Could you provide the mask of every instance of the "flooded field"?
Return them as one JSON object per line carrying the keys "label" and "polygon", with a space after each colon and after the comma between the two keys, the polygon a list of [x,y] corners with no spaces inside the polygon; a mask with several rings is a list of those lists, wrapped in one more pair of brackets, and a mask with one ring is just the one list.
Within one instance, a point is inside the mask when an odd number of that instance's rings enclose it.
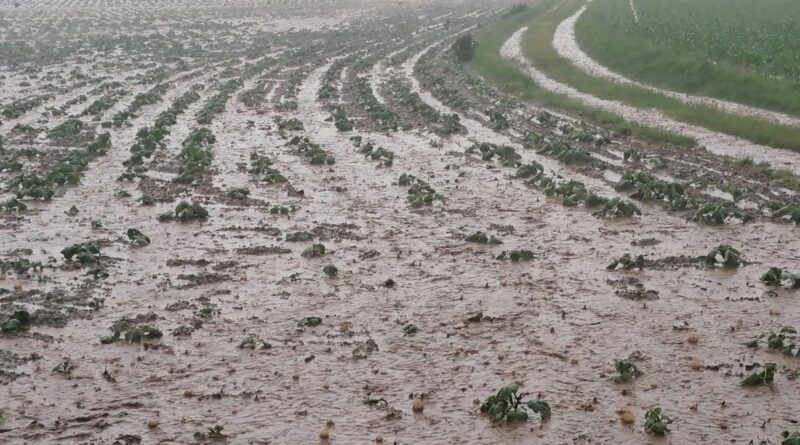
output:
{"label": "flooded field", "polygon": [[[21,4],[0,0],[0,187],[3,191],[0,220],[0,444],[368,444],[593,444],[700,443],[779,444],[800,426],[800,340],[790,328],[800,328],[799,180],[791,174],[800,164],[800,153],[758,146],[694,148],[636,139],[497,89],[456,57],[453,42],[511,14],[515,2],[226,2],[40,0]],[[515,382],[531,404],[495,415],[486,399]],[[663,409],[666,438],[653,431],[654,407]],[[519,56],[517,35],[503,50],[508,57]]]}

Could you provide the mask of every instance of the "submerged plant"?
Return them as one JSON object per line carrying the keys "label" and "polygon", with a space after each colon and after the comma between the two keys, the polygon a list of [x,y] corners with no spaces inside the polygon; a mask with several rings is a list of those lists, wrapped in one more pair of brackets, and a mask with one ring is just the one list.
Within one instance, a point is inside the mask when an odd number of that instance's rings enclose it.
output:
{"label": "submerged plant", "polygon": [[771,267],[761,278],[762,282],[769,286],[780,286],[786,288],[795,289],[800,288],[800,277],[784,269],[776,267]]}
{"label": "submerged plant", "polygon": [[226,194],[229,198],[242,201],[247,199],[250,193],[249,189],[245,188],[231,188]]}
{"label": "submerged plant", "polygon": [[777,370],[777,365],[774,363],[766,363],[763,369],[759,372],[754,372],[743,379],[739,384],[743,386],[759,386],[766,385],[771,386],[774,381],[774,377]]}
{"label": "submerged plant", "polygon": [[181,221],[185,221],[201,219],[206,219],[210,213],[201,205],[197,203],[191,203],[183,201],[177,205],[175,211],[167,212],[159,216],[159,221],[167,221],[175,219]]}
{"label": "submerged plant", "polygon": [[729,245],[721,244],[711,250],[707,255],[705,260],[707,264],[713,265],[715,264],[719,264],[725,267],[735,268],[745,264],[739,251]]}
{"label": "submerged plant", "polygon": [[615,383],[624,383],[636,378],[644,374],[634,363],[627,359],[625,360],[619,360],[615,361],[615,367],[619,375],[612,378],[611,377],[611,381]]}
{"label": "submerged plant", "polygon": [[748,216],[731,201],[722,201],[717,203],[709,203],[701,207],[689,220],[692,221],[698,221],[713,225],[720,225],[725,223],[732,219],[738,219],[744,221],[748,220]]}
{"label": "submerged plant", "polygon": [[481,404],[480,411],[489,416],[492,421],[521,422],[527,421],[529,418],[528,410],[539,415],[543,422],[551,417],[551,408],[546,402],[540,399],[527,401],[522,400],[530,393],[518,393],[519,387],[518,383],[512,383],[500,389],[497,394],[489,397]]}
{"label": "submerged plant", "polygon": [[325,246],[322,244],[314,244],[304,250],[301,254],[302,257],[317,257],[321,256],[325,254],[326,250]]}
{"label": "submerged plant", "polygon": [[786,326],[777,333],[771,331],[762,334],[746,344],[749,347],[756,348],[761,344],[766,344],[768,349],[778,351],[790,356],[795,356],[800,357],[800,345],[794,342],[799,340],[796,329]]}
{"label": "submerged plant", "polygon": [[486,233],[481,231],[478,231],[473,234],[466,237],[465,241],[474,243],[483,244],[488,244],[495,245],[502,244],[501,240],[492,235],[491,236]]}
{"label": "submerged plant", "polygon": [[286,234],[285,240],[288,242],[297,242],[308,241],[313,239],[313,235],[308,232],[295,232]]}
{"label": "submerged plant", "polygon": [[150,238],[145,235],[139,230],[134,228],[129,228],[126,233],[129,240],[131,246],[138,247],[142,247],[147,246],[151,243]]}
{"label": "submerged plant", "polygon": [[784,431],[781,435],[782,438],[781,445],[800,445],[800,431],[796,431],[791,433],[788,431]]}
{"label": "submerged plant", "polygon": [[335,277],[338,273],[338,268],[332,264],[328,264],[330,265],[326,265],[323,269],[323,273],[326,275],[330,277]]}
{"label": "submerged plant", "polygon": [[25,310],[17,310],[0,324],[0,332],[7,333],[13,333],[28,328],[32,322],[32,318],[29,312]]}
{"label": "submerged plant", "polygon": [[608,270],[618,270],[623,269],[628,270],[636,268],[640,269],[644,268],[645,264],[645,260],[643,255],[639,255],[633,258],[628,252],[622,256],[618,258],[613,259],[611,263],[607,267]]}
{"label": "submerged plant", "polygon": [[646,412],[644,428],[647,433],[659,437],[664,437],[669,431],[668,427],[673,421],[668,417],[662,414],[662,408],[652,408]]}
{"label": "submerged plant", "polygon": [[95,263],[99,261],[100,255],[100,251],[97,245],[91,242],[86,242],[84,243],[80,243],[64,248],[61,252],[67,261],[73,261],[73,258],[80,263],[83,264]]}
{"label": "submerged plant", "polygon": [[531,260],[535,258],[535,254],[529,250],[522,249],[520,250],[503,251],[498,255],[497,255],[496,259],[503,260],[507,258],[513,261],[527,261]]}

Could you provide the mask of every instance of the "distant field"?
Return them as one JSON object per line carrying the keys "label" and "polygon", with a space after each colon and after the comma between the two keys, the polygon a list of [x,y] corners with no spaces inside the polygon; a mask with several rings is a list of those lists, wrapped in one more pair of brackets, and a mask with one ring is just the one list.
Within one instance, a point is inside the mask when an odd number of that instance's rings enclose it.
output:
{"label": "distant field", "polygon": [[793,114],[800,115],[800,20],[800,2],[792,0],[772,0],[765,2],[741,0],[709,0],[700,2],[691,0],[594,0],[576,25],[576,36],[581,47],[600,63],[625,76],[663,88],[716,97]]}

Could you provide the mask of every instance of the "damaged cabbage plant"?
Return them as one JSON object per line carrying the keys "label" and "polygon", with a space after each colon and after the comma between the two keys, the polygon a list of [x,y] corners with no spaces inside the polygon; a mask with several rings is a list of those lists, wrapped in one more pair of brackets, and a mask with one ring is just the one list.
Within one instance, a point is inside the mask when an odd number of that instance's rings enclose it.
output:
{"label": "damaged cabbage plant", "polygon": [[272,345],[264,341],[259,337],[253,334],[252,334],[240,342],[238,346],[239,349],[248,349],[252,350],[267,349],[271,349]]}
{"label": "damaged cabbage plant", "polygon": [[771,386],[774,382],[774,377],[777,370],[777,365],[774,363],[766,363],[761,371],[752,373],[744,378],[740,383],[741,386]]}
{"label": "damaged cabbage plant", "polygon": [[98,246],[92,242],[86,242],[74,244],[63,249],[61,253],[68,262],[76,261],[82,264],[91,264],[99,262],[101,254]]}
{"label": "damaged cabbage plant", "polygon": [[646,266],[646,261],[643,255],[639,255],[635,257],[628,253],[625,253],[624,255],[618,258],[614,258],[611,262],[607,267],[608,270],[623,270],[642,269]]}
{"label": "damaged cabbage plant", "polygon": [[711,225],[721,225],[735,220],[739,220],[746,223],[750,218],[747,214],[737,207],[735,203],[731,201],[720,201],[715,203],[709,203],[704,205],[697,210],[694,215],[689,218],[689,221],[695,222],[696,221]]}
{"label": "damaged cabbage plant", "polygon": [[337,276],[339,271],[337,267],[331,264],[327,265],[323,267],[323,272],[326,276],[330,277],[334,277]]}
{"label": "damaged cabbage plant", "polygon": [[201,220],[206,219],[209,215],[208,211],[201,205],[197,203],[191,203],[183,201],[177,205],[175,211],[169,211],[159,215],[158,220],[163,222],[166,221],[176,220],[184,222],[194,220]]}
{"label": "damaged cabbage plant", "polygon": [[633,362],[627,359],[615,361],[615,368],[619,375],[612,377],[611,381],[618,384],[628,382],[644,374]]}
{"label": "damaged cabbage plant", "polygon": [[751,348],[756,348],[763,344],[767,346],[769,350],[777,351],[789,356],[800,357],[800,345],[796,342],[800,339],[796,329],[786,326],[776,333],[772,331],[763,333],[745,345]]}
{"label": "damaged cabbage plant", "polygon": [[712,249],[705,258],[706,264],[711,265],[720,265],[729,268],[736,268],[746,264],[738,250],[729,245],[721,244]]}
{"label": "damaged cabbage plant", "polygon": [[178,156],[181,163],[178,174],[174,181],[181,184],[196,184],[202,181],[205,171],[211,164],[213,156],[211,150],[211,146],[216,142],[216,138],[211,130],[207,128],[196,128],[182,142],[182,149]]}
{"label": "damaged cabbage plant", "polygon": [[774,218],[790,221],[796,224],[800,224],[800,206],[793,204],[785,204],[777,206],[777,207],[772,214],[773,219]]}
{"label": "damaged cabbage plant", "polygon": [[313,239],[313,235],[311,233],[303,231],[299,231],[301,232],[287,233],[285,239],[288,242],[296,242],[309,241]]}
{"label": "damaged cabbage plant", "polygon": [[531,250],[521,249],[519,250],[503,251],[494,258],[500,260],[510,259],[510,260],[515,262],[520,261],[527,261],[535,259],[535,254]]}
{"label": "damaged cabbage plant", "polygon": [[492,421],[499,422],[503,421],[508,422],[524,422],[529,419],[529,415],[528,411],[538,414],[543,422],[547,420],[551,417],[551,409],[549,405],[539,397],[535,400],[524,401],[524,398],[530,393],[518,393],[519,387],[518,383],[512,383],[500,389],[497,394],[489,397],[481,404],[480,411],[488,416]]}
{"label": "damaged cabbage plant", "polygon": [[326,247],[322,244],[314,244],[302,251],[301,256],[307,258],[311,258],[323,256],[326,252]]}
{"label": "damaged cabbage plant", "polygon": [[552,141],[546,144],[541,149],[537,150],[537,154],[547,156],[569,165],[588,165],[596,162],[589,152],[573,146],[565,141],[558,140],[556,141]]}
{"label": "damaged cabbage plant", "polygon": [[409,186],[407,199],[412,207],[420,207],[432,204],[434,200],[441,199],[441,196],[425,181],[411,174],[402,173],[398,180],[398,185],[403,186]]}
{"label": "damaged cabbage plant", "polygon": [[469,147],[465,152],[467,154],[476,154],[480,153],[482,160],[487,161],[491,160],[496,157],[504,167],[516,167],[520,165],[522,158],[513,147],[485,142],[481,143],[476,143]]}
{"label": "damaged cabbage plant", "polygon": [[683,210],[697,208],[697,202],[687,194],[686,186],[680,183],[664,181],[659,179],[648,173],[640,171],[634,172],[629,172],[625,173],[615,186],[615,190],[620,191],[634,191],[629,197],[635,200],[646,202],[654,201],[668,203],[671,209],[676,210]]}
{"label": "damaged cabbage plant", "polygon": [[493,235],[490,235],[482,231],[478,231],[468,236],[465,239],[465,241],[473,243],[482,244],[497,245],[502,244],[502,240],[501,240]]}
{"label": "damaged cabbage plant", "polygon": [[123,340],[128,343],[148,343],[160,339],[163,335],[160,330],[147,324],[135,324],[124,320],[114,324],[110,329],[113,334],[101,338],[100,341],[103,344],[108,344]]}
{"label": "damaged cabbage plant", "polygon": [[313,142],[306,136],[295,136],[286,144],[295,147],[295,154],[308,158],[310,165],[331,165],[335,164],[335,158],[331,156],[319,145]]}
{"label": "damaged cabbage plant", "polygon": [[787,431],[783,431],[781,435],[782,440],[780,445],[800,445],[800,431],[791,432]]}
{"label": "damaged cabbage plant", "polygon": [[232,188],[227,191],[226,196],[232,199],[240,201],[246,201],[250,193],[249,189],[245,188]]}
{"label": "damaged cabbage plant", "polygon": [[673,420],[663,414],[661,408],[656,407],[646,411],[644,429],[649,434],[658,437],[663,437],[670,431],[668,426],[673,423]]}
{"label": "damaged cabbage plant", "polygon": [[271,184],[276,183],[283,183],[288,180],[276,169],[272,167],[274,163],[272,160],[265,156],[259,155],[253,152],[250,156],[250,169],[248,172],[253,176],[255,180]]}
{"label": "damaged cabbage plant", "polygon": [[135,247],[144,247],[150,245],[151,239],[136,228],[131,228],[127,230],[126,234],[129,240],[130,246]]}
{"label": "damaged cabbage plant", "polygon": [[29,328],[32,324],[33,318],[27,310],[16,310],[9,316],[0,323],[0,332],[7,333],[15,333]]}
{"label": "damaged cabbage plant", "polygon": [[329,104],[324,107],[330,112],[330,117],[325,120],[328,121],[333,121],[335,126],[339,131],[344,132],[350,131],[354,129],[353,121],[347,117],[347,115],[344,109],[341,105]]}
{"label": "damaged cabbage plant", "polygon": [[784,269],[777,267],[771,267],[761,278],[762,282],[769,286],[783,287],[789,289],[796,289],[800,288],[800,277]]}
{"label": "damaged cabbage plant", "polygon": [[490,322],[494,320],[494,317],[493,317],[486,315],[481,311],[477,313],[470,316],[465,319],[469,323],[475,323]]}
{"label": "damaged cabbage plant", "polygon": [[27,259],[19,259],[17,260],[0,260],[0,273],[6,274],[9,271],[13,271],[15,275],[21,276],[26,274],[29,272],[41,272],[43,267],[42,262],[33,262]]}
{"label": "damaged cabbage plant", "polygon": [[394,153],[381,147],[376,147],[370,140],[361,146],[358,152],[371,160],[380,161],[383,166],[390,167],[393,165],[394,157]]}

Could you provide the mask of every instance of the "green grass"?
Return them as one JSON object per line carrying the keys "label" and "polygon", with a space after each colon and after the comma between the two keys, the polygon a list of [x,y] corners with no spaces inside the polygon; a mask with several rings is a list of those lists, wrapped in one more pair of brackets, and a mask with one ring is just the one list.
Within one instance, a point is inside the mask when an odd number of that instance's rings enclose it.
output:
{"label": "green grass", "polygon": [[575,114],[582,119],[604,125],[620,133],[656,142],[663,142],[689,147],[697,145],[693,139],[659,129],[644,126],[626,121],[614,114],[592,108],[569,98],[543,90],[528,76],[522,72],[511,63],[500,56],[500,47],[516,30],[532,22],[553,6],[558,0],[544,0],[529,7],[526,11],[490,24],[477,36],[478,46],[475,56],[470,64],[483,78],[497,86],[500,91],[526,100],[534,101],[544,106],[561,109]]}
{"label": "green grass", "polygon": [[752,141],[764,145],[800,151],[800,130],[791,127],[773,124],[720,111],[712,108],[685,104],[677,100],[633,86],[621,85],[591,76],[572,65],[569,61],[559,56],[552,47],[552,37],[558,24],[578,10],[584,1],[579,0],[567,0],[556,10],[534,18],[529,30],[523,37],[522,50],[525,56],[533,62],[536,67],[550,77],[567,84],[581,91],[604,99],[618,101],[640,108],[654,108],[678,121],[689,123]]}
{"label": "green grass", "polygon": [[628,0],[597,0],[592,2],[576,24],[576,36],[581,48],[603,65],[627,77],[667,89],[720,98],[800,116],[800,23],[796,19],[800,14],[800,3],[795,0],[772,0],[765,2],[746,0],[633,0],[640,20],[636,25]]}

